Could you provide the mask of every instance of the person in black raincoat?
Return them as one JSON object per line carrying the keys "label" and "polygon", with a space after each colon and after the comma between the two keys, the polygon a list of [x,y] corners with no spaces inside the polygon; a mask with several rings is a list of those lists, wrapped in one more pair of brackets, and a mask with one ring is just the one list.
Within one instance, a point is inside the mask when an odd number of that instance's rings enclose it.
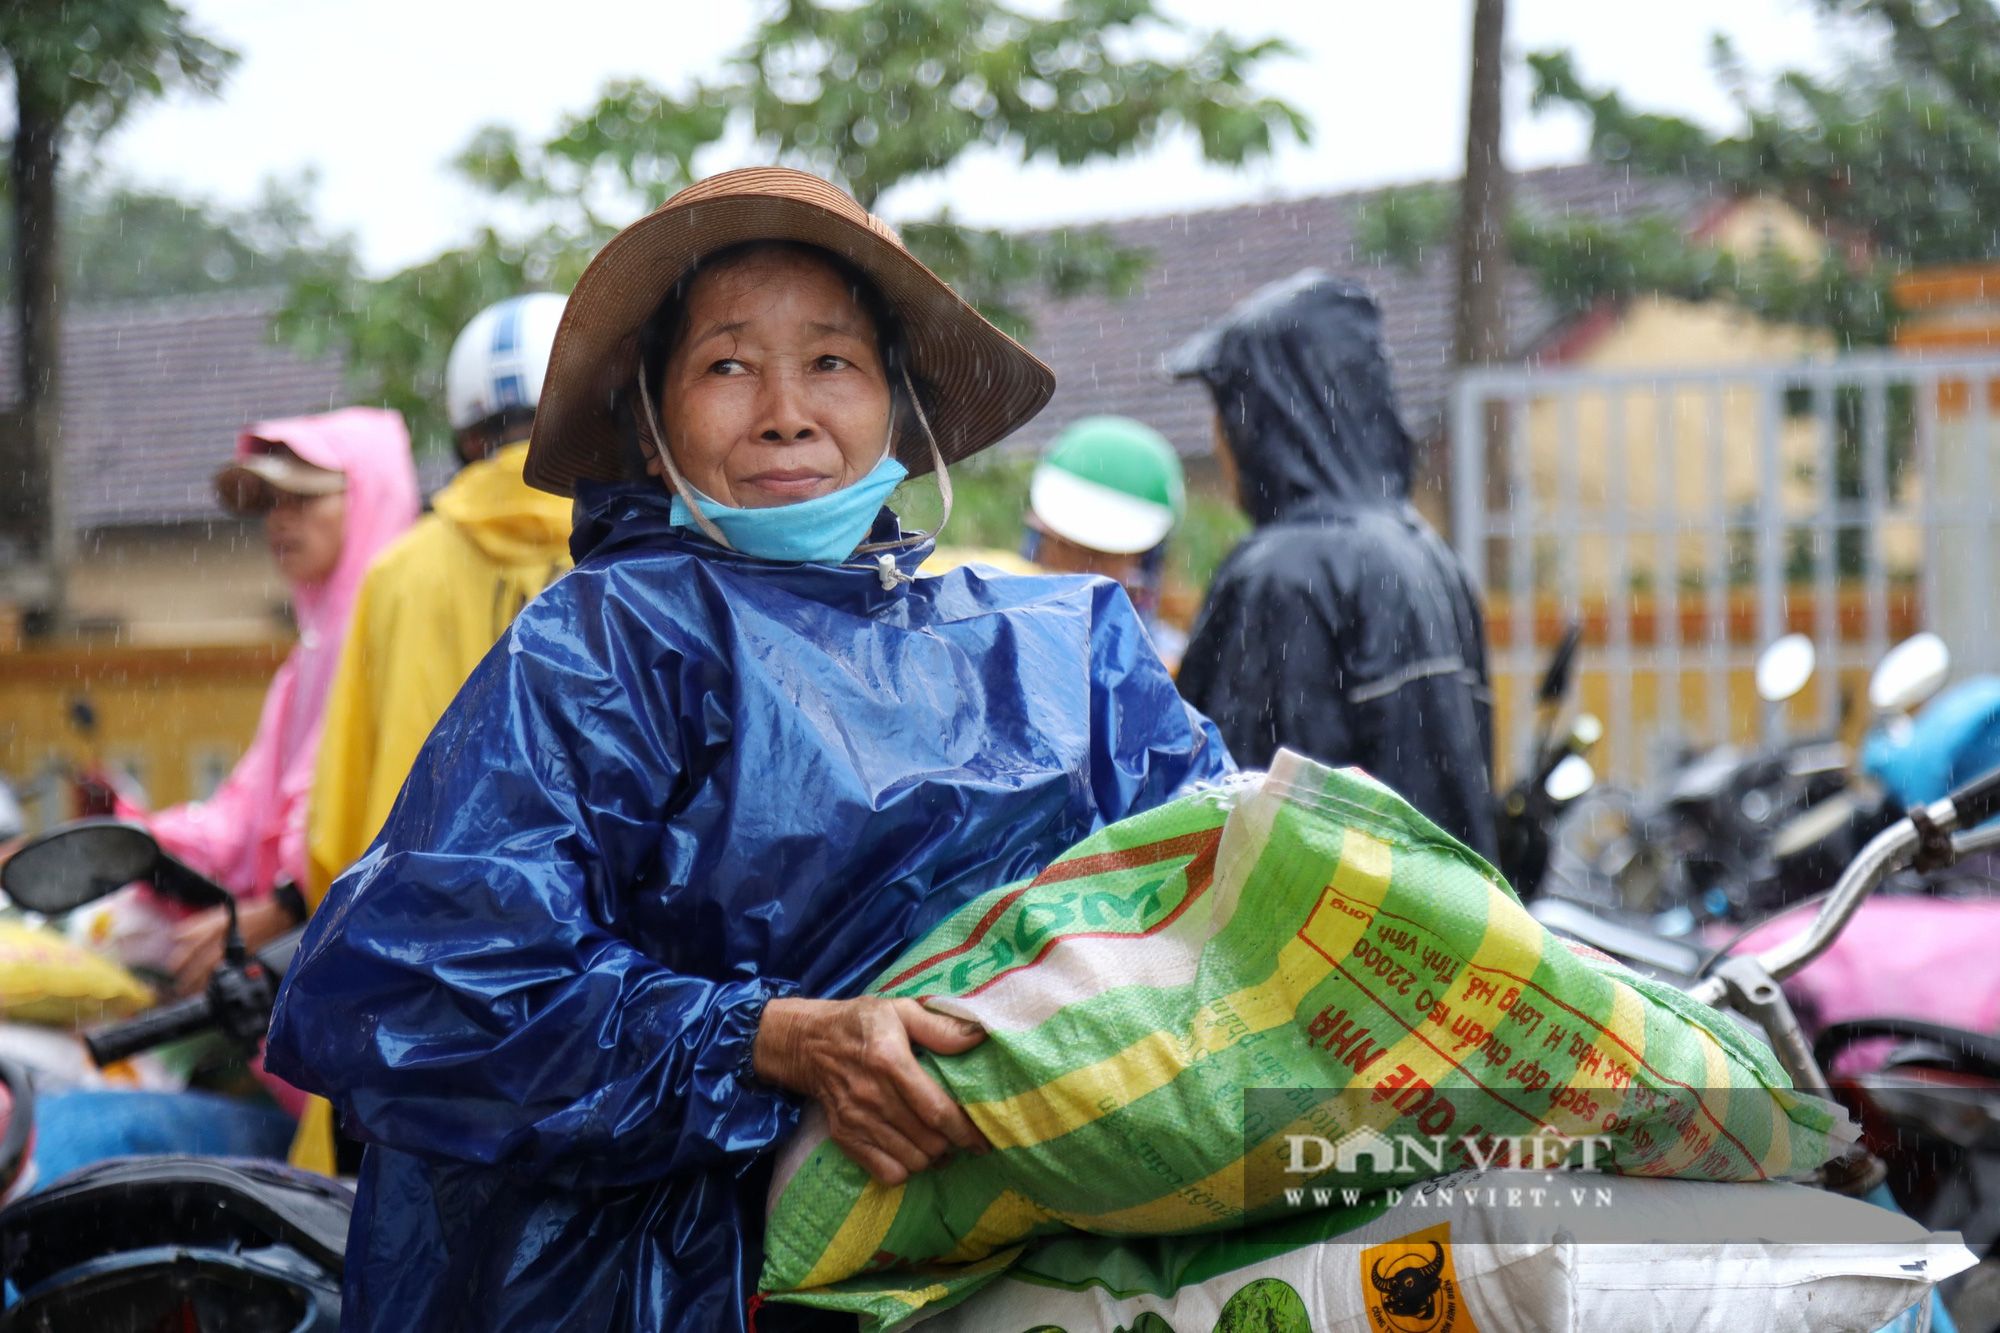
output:
{"label": "person in black raincoat", "polygon": [[1314,269],[1262,289],[1169,358],[1176,378],[1200,377],[1211,389],[1242,506],[1257,528],[1227,559],[1212,584],[1177,677],[1182,696],[1215,721],[1239,763],[1263,768],[1281,746],[1332,764],[1357,765],[1393,788],[1439,825],[1490,859],[1496,849],[1490,787],[1491,721],[1481,609],[1463,565],[1410,503],[1412,442],[1396,410],[1377,308],[1366,292]]}
{"label": "person in black raincoat", "polygon": [[[521,612],[443,714],[371,849],[331,887],[286,977],[267,1045],[267,1067],[334,1102],[347,1132],[367,1143],[346,1263],[342,1327],[350,1333],[741,1333],[754,1304],[768,1163],[809,1103],[823,1109],[844,1152],[891,1186],[955,1149],[984,1150],[980,1129],[921,1068],[914,1049],[959,1054],[984,1033],[915,1003],[862,995],[902,950],[981,892],[1034,875],[1082,837],[1234,769],[1214,729],[1179,698],[1122,588],[1102,577],[996,577],[972,567],[916,578],[935,533],[906,534],[883,503],[907,470],[936,469],[949,513],[948,463],[992,444],[1040,410],[1054,387],[1048,370],[957,298],[845,192],[799,171],[751,168],[695,184],[609,242],[576,285],[557,333],[524,472],[529,483],[577,497],[576,564]],[[760,1333],[814,1317],[769,1304],[756,1314]]]}

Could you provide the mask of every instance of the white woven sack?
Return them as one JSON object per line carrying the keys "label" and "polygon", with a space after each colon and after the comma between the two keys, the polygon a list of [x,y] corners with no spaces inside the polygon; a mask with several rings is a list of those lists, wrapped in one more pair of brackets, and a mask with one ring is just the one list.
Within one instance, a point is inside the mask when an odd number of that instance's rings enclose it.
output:
{"label": "white woven sack", "polygon": [[[1592,1207],[1593,1188],[1606,1180],[1585,1174],[1469,1171],[1427,1182],[1382,1215],[1337,1239],[1270,1255],[1170,1292],[1116,1290],[1105,1280],[1051,1286],[1030,1262],[957,1307],[920,1320],[924,1333],[1494,1333],[1743,1333],[1873,1333],[1976,1260],[1953,1233],[1929,1233],[1912,1220],[1865,1203],[1790,1184],[1732,1184],[1616,1177],[1616,1207]],[[1769,1243],[1704,1244],[1683,1239],[1704,1234],[1773,1237]],[[1512,1207],[1540,1188],[1543,1208]],[[1811,1233],[1814,1244],[1776,1239]],[[1105,1245],[1089,1238],[1056,1244]]]}

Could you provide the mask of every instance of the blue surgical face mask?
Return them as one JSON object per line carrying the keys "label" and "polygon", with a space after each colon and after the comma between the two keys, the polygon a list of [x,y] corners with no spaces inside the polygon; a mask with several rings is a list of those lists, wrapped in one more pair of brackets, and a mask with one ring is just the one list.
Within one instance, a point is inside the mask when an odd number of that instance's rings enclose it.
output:
{"label": "blue surgical face mask", "polygon": [[[882,459],[866,476],[847,486],[817,498],[770,508],[743,509],[723,504],[687,485],[704,515],[734,550],[762,559],[783,562],[838,563],[847,559],[865,540],[884,501],[909,474],[905,466],[886,450]],[[671,522],[679,527],[700,528],[683,497],[677,494],[672,503]]]}

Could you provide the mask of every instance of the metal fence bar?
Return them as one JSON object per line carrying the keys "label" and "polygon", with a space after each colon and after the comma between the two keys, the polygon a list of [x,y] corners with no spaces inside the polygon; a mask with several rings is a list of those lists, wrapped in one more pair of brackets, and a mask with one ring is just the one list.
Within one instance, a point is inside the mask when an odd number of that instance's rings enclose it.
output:
{"label": "metal fence bar", "polygon": [[1508,739],[1510,757],[1524,752],[1532,728],[1531,677],[1534,654],[1534,605],[1536,590],[1536,504],[1526,436],[1527,395],[1508,400],[1506,443],[1510,482],[1508,497],[1509,510],[1515,517],[1515,534],[1508,539],[1510,570],[1511,649],[1509,662],[1513,704],[1513,733]]}
{"label": "metal fence bar", "polygon": [[1672,386],[1656,383],[1653,388],[1655,407],[1655,468],[1657,517],[1655,595],[1656,716],[1662,737],[1678,740],[1681,730],[1680,517],[1675,445],[1677,433],[1677,399]]}
{"label": "metal fence bar", "polygon": [[[1548,369],[1491,368],[1466,371],[1463,380],[1502,395],[1519,393],[1531,385],[1534,393],[1552,395],[1575,388],[1599,389],[1609,382],[1674,384],[1698,387],[1720,380],[1743,382],[1806,372],[1826,374],[1848,383],[1874,376],[1908,376],[1913,366],[1912,359],[1899,353],[1847,355],[1836,361],[1796,366],[1758,366],[1722,365],[1650,368],[1628,371],[1608,371],[1593,369]],[[1939,357],[1924,357],[1922,364],[1928,373],[1979,373],[1990,378],[2000,371],[1993,356]]]}
{"label": "metal fence bar", "polygon": [[1970,407],[1974,425],[1971,442],[1973,507],[1959,551],[1971,553],[1971,570],[1952,570],[1952,578],[1969,576],[1972,582],[1973,605],[1981,613],[1967,629],[1977,635],[1977,648],[1969,665],[1975,671],[1990,671],[2000,666],[1994,651],[1991,611],[1993,595],[1992,561],[2000,554],[1995,545],[1992,464],[1993,433],[1992,396],[1996,381],[1990,371],[1972,378],[1969,383]]}
{"label": "metal fence bar", "polygon": [[1716,746],[1729,740],[1727,603],[1729,578],[1727,543],[1727,470],[1724,383],[1713,377],[1706,386],[1705,401],[1706,444],[1711,486],[1706,527],[1706,561],[1703,580],[1706,608],[1706,651],[1705,674],[1708,742]]}
{"label": "metal fence bar", "polygon": [[1888,481],[1887,452],[1887,382],[1883,373],[1870,373],[1863,383],[1861,497],[1866,516],[1865,536],[1866,656],[1871,663],[1880,659],[1887,646],[1887,610],[1888,572],[1883,529]]}
{"label": "metal fence bar", "polygon": [[[1779,430],[1783,391],[1782,383],[1767,381],[1758,384],[1756,414],[1758,478],[1756,551],[1757,621],[1760,647],[1773,641],[1787,629],[1784,541],[1787,531],[1781,483]],[[1761,733],[1768,739],[1783,733],[1782,705],[1766,705],[1761,709]]]}
{"label": "metal fence bar", "polygon": [[1913,376],[1914,437],[1912,442],[1920,492],[1920,516],[1923,547],[1920,571],[1920,599],[1918,624],[1933,624],[1938,615],[1940,561],[1937,557],[1935,538],[1943,519],[1938,502],[1937,436],[1938,432],[1938,400],[1943,381],[1937,376],[1918,370]]}
{"label": "metal fence bar", "polygon": [[1626,756],[1634,751],[1633,714],[1632,591],[1626,415],[1628,403],[1622,388],[1612,387],[1605,394],[1606,427],[1605,446],[1606,488],[1604,497],[1611,543],[1608,606],[1609,692],[1611,721],[1607,761],[1612,769],[1637,767]]}
{"label": "metal fence bar", "polygon": [[[1578,412],[1578,394],[1568,394],[1561,397],[1558,415],[1558,444],[1556,533],[1560,537],[1567,537],[1573,546],[1583,529],[1581,514],[1581,471]],[[1581,613],[1581,584],[1579,560],[1558,558],[1556,562],[1559,585],[1560,609],[1559,620],[1563,623],[1579,618]],[[1582,675],[1580,659],[1578,677]]]}
{"label": "metal fence bar", "polygon": [[1814,544],[1815,636],[1825,667],[1818,672],[1819,725],[1829,732],[1838,725],[1839,691],[1838,673],[1841,662],[1841,643],[1838,601],[1837,456],[1837,417],[1834,379],[1821,377],[1810,386],[1813,408],[1815,456],[1814,476],[1817,504]]}
{"label": "metal fence bar", "polygon": [[[1735,637],[1750,629],[1767,641],[1788,627],[1788,598],[1811,588],[1810,626],[1824,661],[1811,711],[1827,729],[1839,724],[1843,671],[1871,663],[1886,649],[1911,559],[1918,556],[1919,623],[1945,629],[1964,670],[2000,668],[1988,604],[1999,592],[1992,566],[2000,557],[2000,507],[1993,504],[1994,388],[2000,384],[2000,357],[1907,360],[1872,356],[1793,366],[1625,371],[1485,369],[1463,375],[1454,390],[1454,541],[1481,586],[1510,592],[1511,650],[1494,667],[1511,688],[1506,758],[1518,756],[1530,733],[1542,598],[1571,615],[1604,599],[1603,647],[1591,662],[1593,679],[1603,674],[1610,735],[1603,767],[1613,780],[1634,781],[1649,759],[1641,672],[1655,674],[1650,723],[1662,736],[1685,731],[1681,673],[1697,676],[1711,741],[1741,740],[1731,709],[1736,680],[1754,655]],[[1648,635],[1633,595],[1644,571],[1637,545],[1650,541],[1653,621]],[[1692,618],[1703,630],[1683,635],[1682,548],[1701,583]],[[1644,467],[1635,450],[1647,417],[1637,403],[1652,396],[1652,466]],[[1811,551],[1809,582],[1791,583],[1794,551]],[[1842,614],[1843,596],[1860,601],[1860,624]]]}

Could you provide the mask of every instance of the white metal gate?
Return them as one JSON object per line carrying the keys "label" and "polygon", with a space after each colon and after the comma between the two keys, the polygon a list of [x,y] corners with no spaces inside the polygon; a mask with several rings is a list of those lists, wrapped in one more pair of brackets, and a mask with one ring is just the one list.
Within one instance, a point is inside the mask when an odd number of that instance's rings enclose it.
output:
{"label": "white metal gate", "polygon": [[[1865,707],[1864,676],[1895,638],[1923,627],[1945,635],[1958,675],[2000,668],[2000,644],[1991,613],[2000,580],[2000,358],[1938,359],[1868,356],[1802,364],[1687,370],[1478,370],[1461,377],[1453,399],[1453,541],[1487,597],[1504,768],[1523,752],[1533,720],[1528,696],[1548,647],[1572,618],[1585,622],[1586,703],[1603,714],[1609,730],[1599,766],[1625,783],[1644,779],[1668,744],[1743,739],[1780,727],[1854,730]],[[1749,669],[1760,646],[1791,629],[1811,634],[1821,654],[1816,683],[1786,711],[1762,707],[1751,692]]]}

